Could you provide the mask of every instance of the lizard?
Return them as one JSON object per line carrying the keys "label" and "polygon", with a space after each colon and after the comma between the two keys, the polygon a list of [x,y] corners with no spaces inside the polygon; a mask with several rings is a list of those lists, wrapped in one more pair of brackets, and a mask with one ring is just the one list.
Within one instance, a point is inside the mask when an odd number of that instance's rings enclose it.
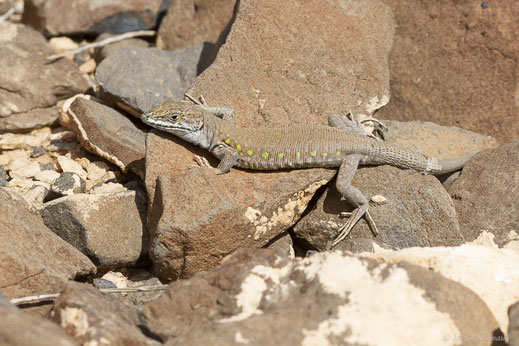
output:
{"label": "lizard", "polygon": [[364,217],[374,235],[378,235],[378,229],[368,209],[369,201],[351,182],[359,165],[376,165],[387,164],[404,169],[412,169],[425,174],[442,175],[462,169],[469,157],[450,159],[440,159],[426,156],[415,150],[404,148],[386,143],[367,133],[361,123],[371,120],[383,126],[376,118],[369,118],[359,121],[355,120],[350,112],[348,116],[331,114],[328,119],[328,126],[317,124],[297,124],[268,127],[245,128],[234,125],[235,112],[232,108],[223,106],[209,107],[201,96],[201,103],[187,95],[194,102],[179,101],[167,102],[141,115],[142,121],[150,126],[173,134],[188,142],[207,150],[220,160],[217,168],[211,167],[206,159],[196,155],[195,159],[199,165],[211,168],[218,174],[227,173],[233,166],[249,170],[270,170],[320,167],[329,168],[338,168],[336,186],[341,196],[354,207],[353,211],[340,213],[350,218],[338,229],[338,234],[328,247],[333,248],[348,235],[360,218]]}

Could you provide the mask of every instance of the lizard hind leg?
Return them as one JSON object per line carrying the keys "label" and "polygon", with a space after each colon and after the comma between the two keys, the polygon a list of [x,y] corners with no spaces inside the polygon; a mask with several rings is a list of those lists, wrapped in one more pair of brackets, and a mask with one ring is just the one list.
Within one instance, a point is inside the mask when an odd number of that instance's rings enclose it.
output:
{"label": "lizard hind leg", "polygon": [[377,118],[370,117],[360,120],[355,120],[353,114],[350,110],[347,115],[341,115],[333,114],[328,117],[328,126],[334,127],[350,132],[356,133],[375,139],[379,140],[380,139],[371,133],[367,132],[363,124],[369,122],[375,123],[375,131],[380,132],[387,131],[387,127],[381,122]]}
{"label": "lizard hind leg", "polygon": [[[359,163],[363,159],[363,155],[354,154],[345,158],[340,167],[337,178],[336,186],[339,192],[349,203],[355,207],[348,220],[344,225],[339,228],[337,237],[333,241],[329,247],[333,247],[345,238],[346,238],[358,221],[364,216],[366,219],[373,233],[377,236],[378,230],[368,210],[369,203],[365,196],[356,188],[351,185],[351,182],[356,171]],[[344,213],[345,216],[350,213]]]}

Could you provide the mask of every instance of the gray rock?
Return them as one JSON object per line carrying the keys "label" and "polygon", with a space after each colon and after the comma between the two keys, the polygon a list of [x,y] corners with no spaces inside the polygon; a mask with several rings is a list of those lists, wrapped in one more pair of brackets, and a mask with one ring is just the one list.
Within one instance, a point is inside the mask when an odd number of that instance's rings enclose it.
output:
{"label": "gray rock", "polygon": [[[41,156],[45,154],[46,152],[45,148],[41,147],[36,147],[38,148],[33,149],[31,153],[31,156],[32,158],[36,158]],[[47,168],[43,169],[42,167],[42,170],[49,169]]]}
{"label": "gray rock", "polygon": [[52,194],[48,197],[51,199],[54,199],[58,197],[65,196],[82,193],[86,193],[86,184],[85,180],[81,178],[78,174],[71,172],[63,172],[55,181],[51,186],[51,190]]}
{"label": "gray rock", "polygon": [[[46,227],[37,211],[18,195],[7,188],[0,188],[0,245],[0,286],[5,297],[14,298],[42,294],[59,292],[67,281],[77,277],[89,275],[95,273],[96,269],[90,260],[69,244],[60,238]],[[1,330],[6,330],[3,318]]]}
{"label": "gray rock", "polygon": [[516,303],[509,307],[508,313],[509,317],[509,331],[508,329],[509,346],[519,346],[519,302]]}
{"label": "gray rock", "polygon": [[[49,35],[55,36],[77,34],[88,34],[95,35],[106,32],[118,34],[130,31],[150,29],[156,25],[157,21],[169,7],[171,0],[112,0],[108,2],[89,0],[70,1],[66,0],[27,0],[23,15],[23,22]],[[67,12],[67,16],[62,16],[63,12]]]}
{"label": "gray rock", "polygon": [[[315,345],[382,344],[389,339],[395,344],[406,344],[409,340],[424,337],[432,344],[446,344],[445,339],[467,335],[482,336],[483,340],[475,339],[474,344],[487,345],[494,329],[499,328],[496,320],[486,305],[474,292],[462,285],[426,269],[406,263],[387,264],[337,251],[313,254],[310,258],[289,260],[283,254],[267,250],[242,249],[230,256],[218,268],[190,279],[173,282],[163,295],[143,308],[149,330],[164,339],[167,345],[214,344],[231,346],[241,342],[252,345]],[[421,321],[428,321],[429,328],[415,328],[417,315]],[[364,327],[370,324],[379,326],[368,330]]]}
{"label": "gray rock", "polygon": [[105,159],[119,167],[124,173],[130,170],[142,178],[144,178],[145,132],[141,130],[129,119],[118,112],[108,107],[95,102],[80,98],[76,98],[69,108],[69,113],[72,127],[79,139],[82,146],[87,150]]}
{"label": "gray rock", "polygon": [[[389,166],[359,168],[351,184],[358,188],[368,200],[375,195],[381,195],[387,198],[387,203],[380,205],[370,205],[370,212],[379,230],[379,234],[375,239],[391,247],[398,248],[417,246],[452,246],[462,244],[464,240],[461,234],[454,205],[449,195],[437,178],[430,176],[424,176],[414,171],[404,170]],[[304,239],[318,250],[325,250],[329,241],[336,237],[338,228],[347,221],[347,217],[340,217],[340,212],[352,210],[346,201],[341,201],[341,197],[335,186],[335,180],[319,199],[315,208],[298,222],[294,228],[295,237]],[[360,238],[373,239],[373,235],[365,220],[361,219],[350,233],[349,238]]]}
{"label": "gray rock", "polygon": [[96,79],[100,85],[99,94],[100,98],[124,108],[138,118],[142,113],[156,107],[165,101],[180,100],[184,98],[184,94],[196,76],[200,73],[199,66],[204,59],[202,44],[188,48],[172,51],[163,51],[153,48],[122,48],[115,51],[100,63],[96,71]]}
{"label": "gray rock", "polygon": [[146,225],[146,214],[147,208],[145,191],[139,190],[137,191],[125,191],[107,194],[78,194],[57,199],[45,204],[40,212],[46,225],[55,233],[81,251],[99,265],[108,266],[124,266],[135,265],[139,260],[143,260],[148,250],[149,237]]}
{"label": "gray rock", "polygon": [[5,169],[4,170],[4,165],[0,165],[0,187],[4,187],[6,186],[8,181],[7,178],[7,173]]}
{"label": "gray rock", "polygon": [[476,154],[466,165],[457,181],[448,190],[452,194],[458,217],[461,231],[467,241],[471,241],[477,238],[483,229],[494,234],[496,244],[503,245],[510,240],[509,232],[519,230],[519,220],[518,216],[519,204],[519,180],[517,171],[519,166],[519,140],[514,140],[495,149],[490,149]]}
{"label": "gray rock", "polygon": [[[77,343],[83,345],[87,344],[92,345],[102,344],[117,345],[160,345],[158,341],[148,338],[138,327],[141,323],[137,311],[116,297],[104,294],[95,288],[83,283],[70,282],[61,293],[59,297],[55,302],[51,315],[52,320],[63,327]],[[85,330],[78,328],[77,316],[81,316],[81,321],[86,326]]]}
{"label": "gray rock", "polygon": [[[98,64],[114,51],[121,48],[145,48],[149,47],[149,43],[142,39],[134,38],[130,38],[132,39],[128,39],[121,41],[115,42],[111,44],[102,47],[98,47],[94,49],[94,58]],[[100,35],[96,38],[96,42],[98,42],[113,36],[113,35],[106,33]]]}
{"label": "gray rock", "polygon": [[58,117],[58,111],[55,105],[58,101],[86,91],[89,86],[79,71],[78,66],[66,58],[50,63],[45,58],[56,53],[41,34],[25,26],[2,22],[0,26],[0,66],[10,66],[2,70],[0,78],[0,131],[25,130],[40,127],[54,123]]}

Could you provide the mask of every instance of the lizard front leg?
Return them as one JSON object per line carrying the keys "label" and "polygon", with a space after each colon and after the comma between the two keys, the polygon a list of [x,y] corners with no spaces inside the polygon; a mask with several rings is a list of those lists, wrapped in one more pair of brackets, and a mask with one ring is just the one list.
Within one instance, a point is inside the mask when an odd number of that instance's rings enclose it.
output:
{"label": "lizard front leg", "polygon": [[340,166],[337,177],[336,186],[340,194],[355,208],[351,214],[349,219],[343,226],[339,228],[339,234],[333,241],[330,247],[334,247],[348,235],[352,229],[362,216],[365,216],[370,227],[375,235],[379,234],[377,228],[368,210],[369,203],[365,196],[356,188],[351,185],[351,182],[357,170],[359,162],[363,159],[363,155],[355,154],[346,157]]}
{"label": "lizard front leg", "polygon": [[203,109],[220,118],[231,123],[234,123],[235,117],[235,112],[233,108],[225,106],[209,106],[206,102],[203,96],[200,96],[200,102],[193,97],[186,93],[184,96],[194,103],[199,106]]}
{"label": "lizard front leg", "polygon": [[225,145],[221,144],[214,147],[210,151],[213,155],[220,159],[220,163],[216,169],[216,174],[223,174],[229,171],[231,167],[232,167],[236,164],[238,157],[238,151],[235,149]]}

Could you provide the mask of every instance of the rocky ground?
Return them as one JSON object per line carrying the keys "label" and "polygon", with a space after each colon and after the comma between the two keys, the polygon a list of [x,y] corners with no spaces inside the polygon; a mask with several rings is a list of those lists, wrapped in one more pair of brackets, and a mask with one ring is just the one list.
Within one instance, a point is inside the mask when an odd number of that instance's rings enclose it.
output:
{"label": "rocky ground", "polygon": [[[327,1],[223,0],[130,1],[0,0],[0,345],[234,345],[238,344],[323,345],[519,345],[519,105],[517,91],[519,76],[519,6],[515,0],[490,1],[408,0]],[[237,113],[236,124],[247,127],[308,122],[326,124],[328,114],[353,112],[360,119],[374,114],[388,125],[385,140],[441,159],[475,154],[461,172],[439,178],[388,166],[361,167],[352,182],[371,201],[370,211],[380,230],[376,239],[363,219],[346,239],[331,251],[325,248],[345,220],[339,212],[351,210],[334,186],[335,169],[312,169],[264,173],[234,169],[221,177],[194,164],[193,155],[204,155],[214,165],[218,162],[200,149],[142,124],[139,115],[167,100],[181,100],[186,92],[196,97],[203,95],[210,105],[231,105]],[[155,36],[136,37],[53,60],[49,56],[135,30],[157,30]]]}

